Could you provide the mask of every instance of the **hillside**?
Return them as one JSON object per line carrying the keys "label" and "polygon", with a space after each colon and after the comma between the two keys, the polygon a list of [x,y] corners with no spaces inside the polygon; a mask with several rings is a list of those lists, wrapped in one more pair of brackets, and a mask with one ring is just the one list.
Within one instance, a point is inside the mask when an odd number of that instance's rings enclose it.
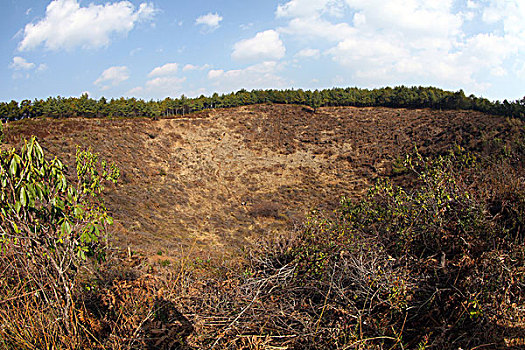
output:
{"label": "hillside", "polygon": [[288,230],[300,222],[314,209],[331,210],[337,208],[341,196],[360,197],[377,176],[392,176],[392,163],[417,147],[422,154],[437,154],[447,151],[455,143],[470,149],[480,149],[490,140],[507,136],[513,126],[504,118],[471,111],[441,111],[426,109],[359,108],[355,107],[325,107],[314,113],[306,107],[285,105],[256,105],[228,109],[219,109],[175,119],[31,119],[9,123],[8,140],[12,145],[33,134],[37,136],[45,150],[72,165],[77,145],[88,147],[119,166],[122,175],[117,188],[110,188],[105,195],[108,208],[116,220],[115,233],[117,245],[154,255],[162,251],[164,255],[177,256],[181,246],[185,248],[194,246],[205,255],[214,252],[232,252],[261,237]]}
{"label": "hillside", "polygon": [[[2,224],[0,343],[8,348],[115,349],[427,349],[522,348],[525,343],[525,245],[525,189],[524,174],[525,132],[523,121],[471,111],[345,107],[323,107],[316,110],[302,106],[264,104],[216,110],[158,120],[143,118],[32,118],[8,123],[1,154]],[[77,145],[94,151],[120,168],[120,180],[115,170],[100,177],[102,166],[89,151],[76,155]],[[68,182],[60,162],[51,161],[51,154],[63,160],[70,169]],[[104,237],[107,227],[114,235],[110,250]],[[102,195],[115,224],[108,216],[98,194]],[[100,183],[102,179],[110,181],[103,193]],[[40,141],[23,142],[33,134]],[[75,157],[81,166],[73,170]]]}

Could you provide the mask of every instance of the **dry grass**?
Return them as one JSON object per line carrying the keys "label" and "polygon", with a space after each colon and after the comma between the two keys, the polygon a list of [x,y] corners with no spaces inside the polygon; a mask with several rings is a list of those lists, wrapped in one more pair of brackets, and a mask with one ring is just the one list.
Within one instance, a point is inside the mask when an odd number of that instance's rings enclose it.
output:
{"label": "dry grass", "polygon": [[[8,141],[13,145],[23,138],[35,133],[49,153],[57,155],[71,165],[77,145],[88,147],[118,165],[122,174],[118,187],[109,189],[105,196],[108,207],[117,221],[116,244],[124,249],[140,250],[153,256],[162,248],[165,256],[178,251],[181,245],[187,249],[196,242],[196,251],[204,258],[211,254],[230,252],[237,254],[241,247],[252,244],[259,237],[283,232],[302,220],[313,209],[334,210],[341,196],[356,198],[361,196],[376,178],[391,174],[391,163],[417,145],[423,154],[439,154],[456,142],[470,149],[482,147],[484,141],[499,137],[504,139],[516,125],[510,125],[504,118],[484,115],[477,112],[416,110],[377,108],[322,108],[315,114],[309,113],[298,106],[256,105],[214,111],[191,118],[151,120],[147,119],[97,119],[25,120],[9,124]],[[268,203],[280,209],[266,215],[253,215]]]}
{"label": "dry grass", "polygon": [[[91,266],[82,275],[72,312],[77,338],[65,338],[48,306],[16,276],[0,279],[0,348],[119,349],[331,349],[482,348],[519,348],[525,341],[523,231],[524,198],[522,156],[512,138],[524,134],[522,122],[470,112],[364,108],[322,108],[315,115],[296,106],[260,105],[212,112],[194,119],[138,120],[26,120],[9,125],[8,140],[13,145],[24,135],[37,134],[46,150],[72,163],[76,145],[91,146],[95,152],[118,164],[122,174],[120,185],[106,189],[105,199],[117,222],[114,228],[116,248],[103,266]],[[413,256],[393,256],[383,235],[349,235],[350,227],[334,220],[341,195],[357,200],[378,177],[391,177],[394,184],[414,184],[414,180],[404,170],[392,172],[392,164],[416,144],[424,155],[444,154],[454,142],[485,156],[512,149],[503,163],[494,158],[471,188],[486,205],[487,225],[503,225],[509,232],[494,241],[502,245],[487,247],[479,240],[465,240],[469,250],[463,255],[430,255],[419,261]],[[315,208],[321,209],[308,224],[304,218]],[[306,255],[304,248],[310,247],[315,255]]]}

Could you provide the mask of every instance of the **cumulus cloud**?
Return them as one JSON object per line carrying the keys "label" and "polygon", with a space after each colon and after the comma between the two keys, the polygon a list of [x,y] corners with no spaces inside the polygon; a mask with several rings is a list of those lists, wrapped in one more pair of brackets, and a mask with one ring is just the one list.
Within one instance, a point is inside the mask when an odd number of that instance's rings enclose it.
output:
{"label": "cumulus cloud", "polygon": [[520,45],[524,45],[525,25],[524,17],[525,19],[525,3],[520,0],[498,0],[489,2],[489,5],[483,8],[482,17],[483,21],[489,24],[501,24],[504,33],[507,38],[512,38],[518,41]]}
{"label": "cumulus cloud", "polygon": [[48,69],[48,66],[45,64],[40,64],[37,69],[38,72],[40,72],[44,71]]}
{"label": "cumulus cloud", "polygon": [[216,13],[208,13],[197,18],[195,22],[196,25],[201,25],[205,26],[208,30],[212,31],[220,27],[220,23],[223,19],[223,17]]}
{"label": "cumulus cloud", "polygon": [[180,87],[181,84],[185,81],[186,81],[186,78],[170,77],[158,77],[147,81],[146,86],[148,88],[156,88],[154,89],[162,88],[173,89],[173,87]]}
{"label": "cumulus cloud", "polygon": [[517,68],[517,74],[520,79],[525,80],[525,61],[524,63],[523,61],[516,64]]}
{"label": "cumulus cloud", "polygon": [[[453,89],[466,88],[480,92],[490,86],[487,82],[490,77],[502,77],[510,74],[508,62],[525,54],[525,2],[518,0],[499,0],[484,2],[468,0],[465,4],[467,12],[458,9],[454,0],[289,0],[277,7],[276,17],[288,22],[277,30],[286,39],[290,38],[307,47],[295,54],[297,58],[318,57],[309,47],[313,44],[324,48],[322,54],[341,65],[346,73],[346,82],[368,86],[381,86],[391,84],[431,84]],[[491,33],[467,33],[464,28],[465,21],[482,20],[497,29]],[[511,68],[517,74],[517,68]]]}
{"label": "cumulus cloud", "polygon": [[152,20],[156,11],[153,5],[149,3],[142,3],[137,10],[130,1],[123,1],[101,5],[90,4],[86,7],[82,7],[77,0],[54,0],[47,6],[45,17],[36,23],[30,23],[25,26],[23,33],[23,38],[18,47],[20,51],[32,50],[41,45],[49,50],[72,49],[76,47],[89,48],[97,48],[109,45],[114,34],[125,35],[133,29],[138,22]]}
{"label": "cumulus cloud", "polygon": [[38,65],[32,62],[28,62],[25,58],[19,56],[15,56],[9,66],[10,69],[14,70],[12,77],[14,79],[24,79],[22,78],[29,79],[31,76],[31,72],[35,72],[39,73],[44,71],[48,68],[46,64],[40,64]]}
{"label": "cumulus cloud", "polygon": [[176,63],[168,63],[164,65],[159,67],[154,68],[148,75],[148,77],[171,75],[177,73],[178,69],[178,64]]}
{"label": "cumulus cloud", "polygon": [[326,42],[337,42],[356,34],[357,30],[347,23],[333,23],[324,19],[316,17],[311,18],[303,17],[298,17],[290,20],[290,21],[286,27],[279,28],[279,32],[294,36],[300,41],[305,42],[310,42],[313,40],[322,40]]}
{"label": "cumulus cloud", "polygon": [[286,50],[278,32],[274,30],[269,30],[257,33],[255,37],[237,42],[234,46],[232,57],[234,60],[243,61],[265,61],[278,60],[284,57]]}
{"label": "cumulus cloud", "polygon": [[205,64],[201,66],[190,64],[186,64],[183,68],[182,70],[185,72],[190,71],[200,71],[205,70],[210,68],[210,65],[206,64]]}
{"label": "cumulus cloud", "polygon": [[[134,96],[146,96],[158,98],[164,98],[170,96],[175,96],[180,94],[182,90],[183,84],[187,79],[183,77],[176,76],[179,70],[179,64],[175,63],[167,63],[163,65],[155,68],[148,74],[149,79],[143,86],[136,87],[127,92],[128,94]],[[199,66],[187,65],[182,70],[187,71],[189,66],[193,69],[201,68]]]}
{"label": "cumulus cloud", "polygon": [[27,60],[21,57],[17,56],[13,57],[13,62],[8,66],[12,69],[17,70],[30,70],[36,67],[35,63],[28,62]]}
{"label": "cumulus cloud", "polygon": [[143,97],[148,96],[149,98],[153,97],[158,98],[172,97],[180,94],[182,90],[182,86],[186,79],[185,77],[167,76],[161,76],[163,77],[158,77],[148,80],[144,86],[136,87],[127,92],[130,96]]}
{"label": "cumulus cloud", "polygon": [[280,76],[279,73],[283,68],[282,64],[280,64],[274,61],[268,61],[256,64],[243,69],[233,70],[210,70],[208,73],[208,77],[219,92],[227,92],[236,91],[244,88],[249,90],[254,89],[284,88],[289,85],[289,81]]}
{"label": "cumulus cloud", "polygon": [[282,5],[279,5],[276,11],[276,15],[278,18],[291,17],[319,17],[320,15],[327,14],[338,17],[340,16],[344,4],[342,2],[331,0],[292,0],[287,3]]}
{"label": "cumulus cloud", "polygon": [[112,86],[116,86],[125,81],[129,79],[129,69],[125,66],[113,66],[103,71],[99,78],[93,83],[98,86],[103,90],[107,90]]}
{"label": "cumulus cloud", "polygon": [[317,49],[313,49],[307,48],[299,51],[296,55],[296,57],[303,58],[319,58],[320,54],[320,51]]}

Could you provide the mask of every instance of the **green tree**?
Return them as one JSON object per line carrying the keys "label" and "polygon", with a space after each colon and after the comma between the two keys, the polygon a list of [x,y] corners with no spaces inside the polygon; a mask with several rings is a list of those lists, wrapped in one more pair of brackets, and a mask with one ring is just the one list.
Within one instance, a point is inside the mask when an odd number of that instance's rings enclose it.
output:
{"label": "green tree", "polygon": [[317,112],[317,110],[320,106],[321,108],[321,97],[318,90],[315,90],[314,92],[310,94],[309,100],[309,104],[314,110],[314,112]]}

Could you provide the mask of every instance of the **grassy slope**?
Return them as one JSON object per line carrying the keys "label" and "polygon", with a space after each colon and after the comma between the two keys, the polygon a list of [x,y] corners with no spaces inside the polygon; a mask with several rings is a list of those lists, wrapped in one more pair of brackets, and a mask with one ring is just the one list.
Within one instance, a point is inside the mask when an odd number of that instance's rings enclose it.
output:
{"label": "grassy slope", "polygon": [[314,208],[335,209],[341,196],[356,197],[363,193],[376,177],[391,174],[390,164],[416,145],[423,154],[440,153],[456,143],[472,148],[480,148],[484,140],[505,136],[510,128],[503,117],[494,117],[475,112],[418,110],[375,108],[323,108],[315,115],[297,106],[271,105],[257,105],[213,111],[186,119],[166,119],[154,121],[148,119],[118,120],[97,119],[27,120],[10,124],[8,141],[14,143],[35,133],[47,151],[72,164],[76,146],[89,147],[106,158],[117,163],[123,175],[117,189],[110,189],[106,196],[107,203],[118,224],[116,238],[121,246],[143,251],[153,255],[161,250],[169,255],[181,247],[195,246],[204,251],[229,251],[247,244],[260,235],[284,231],[301,220]]}
{"label": "grassy slope", "polygon": [[[375,249],[384,245],[382,231],[369,237],[367,231],[382,225],[362,225],[355,231],[366,230],[359,242],[344,224],[315,221],[309,230],[302,228],[287,235],[292,225],[301,221],[312,208],[336,209],[341,195],[359,199],[376,177],[391,176],[397,184],[410,181],[402,175],[392,176],[404,154],[417,147],[423,155],[443,154],[456,144],[489,154],[523,131],[523,122],[471,112],[365,108],[323,108],[315,115],[297,106],[260,105],[210,112],[187,119],[160,119],[109,120],[103,119],[26,120],[9,125],[8,140],[12,145],[35,133],[47,151],[72,164],[76,145],[88,147],[117,163],[123,173],[119,185],[106,191],[106,202],[116,218],[116,241],[124,248],[128,246],[158,260],[173,259],[171,268],[135,257],[108,259],[109,266],[97,273],[95,287],[81,292],[78,301],[78,321],[96,337],[100,348],[140,348],[146,344],[158,348],[173,348],[173,344],[195,348],[230,348],[261,349],[279,346],[294,348],[414,348],[429,339],[429,348],[457,348],[456,344],[493,348],[524,345],[523,313],[519,305],[523,299],[523,248],[503,239],[500,249],[486,248],[482,239],[465,242],[465,251],[452,247],[445,259],[439,253],[422,260],[403,254],[392,257],[389,251]],[[483,203],[494,179],[502,207],[513,207],[514,188],[523,188],[522,178],[513,173],[499,175],[496,163],[485,185],[471,188]],[[217,259],[217,253],[234,252],[251,241],[257,243],[251,252],[236,259]],[[321,266],[307,254],[310,249],[326,255],[327,266]],[[488,227],[506,219],[502,208],[500,214],[488,221]],[[92,341],[91,336],[79,340],[80,345]],[[416,217],[424,227],[427,218]],[[340,241],[348,234],[349,244]],[[197,257],[213,256],[212,261]]]}

